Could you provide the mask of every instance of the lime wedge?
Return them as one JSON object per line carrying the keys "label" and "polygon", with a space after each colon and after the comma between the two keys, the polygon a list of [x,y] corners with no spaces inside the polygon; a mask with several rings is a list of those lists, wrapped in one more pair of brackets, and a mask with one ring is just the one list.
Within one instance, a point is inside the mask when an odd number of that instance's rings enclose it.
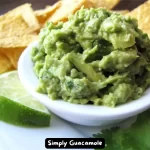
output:
{"label": "lime wedge", "polygon": [[39,102],[28,93],[23,86],[20,81],[18,75],[17,71],[14,71],[0,75],[0,120],[12,124],[26,126],[49,126],[50,122],[50,114],[46,107]]}

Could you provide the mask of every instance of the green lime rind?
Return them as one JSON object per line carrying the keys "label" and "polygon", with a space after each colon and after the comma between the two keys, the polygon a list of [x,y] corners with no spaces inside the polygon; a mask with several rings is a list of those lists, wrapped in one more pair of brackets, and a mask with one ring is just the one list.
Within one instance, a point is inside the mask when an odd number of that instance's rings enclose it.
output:
{"label": "green lime rind", "polygon": [[17,71],[13,71],[11,72],[2,74],[1,76],[0,74],[0,120],[11,124],[25,126],[31,126],[40,127],[49,126],[51,117],[49,112],[45,106],[43,105],[33,97],[29,93],[23,86],[20,81],[18,76],[18,72]]}
{"label": "green lime rind", "polygon": [[38,111],[29,107],[23,105],[14,101],[3,96],[0,96],[0,120],[11,124],[24,126],[28,126],[45,127],[50,125],[50,123],[51,117],[49,113],[45,113],[41,111]]}

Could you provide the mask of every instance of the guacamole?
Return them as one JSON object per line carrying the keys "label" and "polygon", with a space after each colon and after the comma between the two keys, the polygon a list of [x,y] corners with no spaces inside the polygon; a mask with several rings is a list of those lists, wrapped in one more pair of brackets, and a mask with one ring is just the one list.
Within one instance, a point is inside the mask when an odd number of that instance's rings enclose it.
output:
{"label": "guacamole", "polygon": [[129,17],[122,16],[121,14],[111,12],[101,8],[95,9],[94,8],[88,9],[82,8],[73,15],[69,17],[68,21],[64,23],[63,22],[57,23],[59,24],[48,23],[46,27],[41,30],[39,37],[38,46],[33,48],[31,56],[34,63],[34,70],[39,80],[39,85],[37,88],[38,92],[47,94],[52,100],[62,99],[68,102],[78,104],[86,104],[103,105],[111,107],[115,107],[116,105],[140,98],[145,90],[150,86],[150,40],[147,34],[145,34],[137,27],[137,21]]}

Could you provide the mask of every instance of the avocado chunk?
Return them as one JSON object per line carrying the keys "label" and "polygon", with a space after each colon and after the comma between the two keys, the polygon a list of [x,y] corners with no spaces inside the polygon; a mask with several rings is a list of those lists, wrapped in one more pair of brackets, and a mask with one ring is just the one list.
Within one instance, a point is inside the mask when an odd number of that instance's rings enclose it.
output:
{"label": "avocado chunk", "polygon": [[95,82],[101,80],[101,76],[97,73],[95,71],[92,67],[92,66],[84,62],[82,56],[78,53],[70,53],[68,57],[68,58],[70,61],[71,62],[72,62],[77,69],[87,75],[87,77],[89,80],[94,82],[95,80]]}

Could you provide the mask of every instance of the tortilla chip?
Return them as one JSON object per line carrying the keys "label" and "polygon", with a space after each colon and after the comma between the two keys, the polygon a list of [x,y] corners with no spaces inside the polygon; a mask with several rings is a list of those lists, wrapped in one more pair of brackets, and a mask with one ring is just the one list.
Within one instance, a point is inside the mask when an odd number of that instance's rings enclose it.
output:
{"label": "tortilla chip", "polygon": [[104,0],[105,2],[105,7],[110,10],[114,8],[120,1],[121,0]]}
{"label": "tortilla chip", "polygon": [[64,22],[68,20],[68,16],[75,13],[78,9],[79,10],[82,6],[89,7],[92,5],[92,2],[87,0],[62,0],[61,3],[62,3],[59,9],[57,9],[54,13],[48,20],[48,22],[59,23],[57,22],[62,21]]}
{"label": "tortilla chip", "polygon": [[0,17],[0,22],[2,22],[4,20],[13,20],[11,19],[15,17],[14,16],[22,15],[25,21],[27,22],[28,26],[32,28],[33,30],[34,31],[39,30],[40,26],[38,21],[34,14],[33,10],[31,6],[31,4],[26,4],[22,5],[16,8],[1,16]]}
{"label": "tortilla chip", "polygon": [[110,9],[114,8],[120,1],[121,0],[91,0],[91,1],[94,5],[93,4],[94,8],[95,8],[104,7],[102,8]]}
{"label": "tortilla chip", "polygon": [[20,36],[8,37],[0,39],[0,48],[16,48],[20,47],[19,48],[23,47],[27,47],[31,42],[38,40],[38,36],[33,34],[34,35],[26,35]]}
{"label": "tortilla chip", "polygon": [[60,2],[62,1],[58,1],[58,2],[53,5],[54,6],[49,6],[45,9],[41,10],[38,10],[34,12],[36,17],[37,17],[38,20],[40,24],[44,24],[49,17],[60,7],[62,3]]}
{"label": "tortilla chip", "polygon": [[112,12],[114,12],[119,13],[123,15],[129,13],[129,10],[116,10]]}
{"label": "tortilla chip", "polygon": [[137,19],[138,20],[138,24],[139,28],[145,32],[146,33],[150,34],[150,0],[141,5],[136,8],[127,14],[128,15],[132,17]]}
{"label": "tortilla chip", "polygon": [[105,7],[105,1],[103,0],[92,0],[90,1],[94,4],[93,5],[94,8]]}
{"label": "tortilla chip", "polygon": [[2,74],[2,73],[10,71],[15,69],[7,57],[1,52],[0,53],[0,74]]}
{"label": "tortilla chip", "polygon": [[68,20],[68,16],[75,13],[78,10],[83,6],[85,7],[83,8],[89,8],[94,7],[92,8],[104,7],[108,9],[111,9],[117,5],[120,1],[121,0],[63,0],[59,2],[63,3],[61,5],[53,14],[47,21],[49,22],[58,23],[59,21],[63,21],[64,22]]}
{"label": "tortilla chip", "polygon": [[24,21],[23,17],[20,15],[21,16],[17,16],[11,20],[7,21],[3,21],[2,24],[0,21],[0,39],[3,38],[15,36],[19,36],[30,33],[32,32],[32,28],[29,28],[28,24]]}
{"label": "tortilla chip", "polygon": [[17,69],[18,65],[18,61],[21,55],[25,48],[2,48],[4,49],[0,48],[0,52],[3,52],[7,57],[7,59],[8,57],[10,61],[14,68]]}

